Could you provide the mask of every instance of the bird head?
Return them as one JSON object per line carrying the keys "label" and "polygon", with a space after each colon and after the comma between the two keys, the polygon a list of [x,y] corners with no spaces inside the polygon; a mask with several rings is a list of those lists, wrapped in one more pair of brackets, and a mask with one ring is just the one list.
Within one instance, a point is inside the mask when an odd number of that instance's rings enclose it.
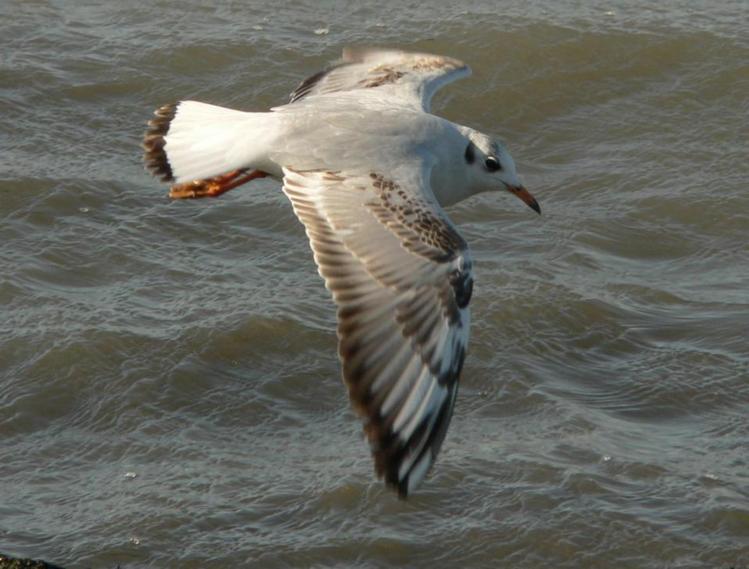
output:
{"label": "bird head", "polygon": [[470,131],[467,138],[464,159],[468,167],[471,184],[476,192],[503,190],[516,196],[537,213],[541,213],[539,204],[527,189],[523,186],[518,177],[514,161],[501,140],[475,131]]}

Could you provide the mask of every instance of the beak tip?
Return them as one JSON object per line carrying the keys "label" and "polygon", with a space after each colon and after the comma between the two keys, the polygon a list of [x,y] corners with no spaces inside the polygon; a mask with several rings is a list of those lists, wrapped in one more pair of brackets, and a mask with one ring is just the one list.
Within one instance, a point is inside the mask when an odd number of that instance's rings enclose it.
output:
{"label": "beak tip", "polygon": [[533,210],[540,215],[541,214],[541,210],[540,206],[537,201],[525,187],[521,186],[513,186],[507,185],[506,189],[520,199]]}

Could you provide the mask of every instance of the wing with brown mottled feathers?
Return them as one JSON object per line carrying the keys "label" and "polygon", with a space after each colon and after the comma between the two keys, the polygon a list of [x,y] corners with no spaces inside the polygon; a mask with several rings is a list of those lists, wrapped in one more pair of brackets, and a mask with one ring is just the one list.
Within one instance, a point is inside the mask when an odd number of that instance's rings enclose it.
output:
{"label": "wing with brown mottled feathers", "polygon": [[444,85],[458,79],[470,75],[470,68],[462,62],[452,58],[436,55],[392,50],[360,49],[346,48],[343,52],[342,60],[330,67],[304,80],[290,96],[290,104],[311,96],[330,93],[377,88],[395,99],[401,99],[404,103],[416,106],[428,112],[433,94]]}
{"label": "wing with brown mottled feathers", "polygon": [[375,460],[376,473],[404,497],[424,478],[437,456],[451,418],[468,339],[470,319],[468,307],[472,290],[471,259],[465,242],[433,198],[428,183],[429,172],[420,165],[414,169],[402,168],[395,174],[284,170],[284,190],[306,229],[318,268],[338,307],[339,352],[345,380],[353,406],[362,415]]}

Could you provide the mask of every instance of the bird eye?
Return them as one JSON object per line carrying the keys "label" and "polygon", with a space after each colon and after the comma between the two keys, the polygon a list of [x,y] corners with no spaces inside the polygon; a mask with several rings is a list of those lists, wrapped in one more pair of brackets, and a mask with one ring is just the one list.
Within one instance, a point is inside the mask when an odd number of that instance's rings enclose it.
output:
{"label": "bird eye", "polygon": [[494,172],[500,170],[501,170],[501,165],[497,158],[493,156],[488,156],[485,161],[485,166],[490,172]]}

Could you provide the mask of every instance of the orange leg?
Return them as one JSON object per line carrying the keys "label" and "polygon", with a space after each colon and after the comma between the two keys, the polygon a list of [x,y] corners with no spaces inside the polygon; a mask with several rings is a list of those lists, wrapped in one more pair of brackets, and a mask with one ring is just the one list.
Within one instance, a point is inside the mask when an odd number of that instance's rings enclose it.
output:
{"label": "orange leg", "polygon": [[259,170],[238,169],[226,174],[207,179],[197,180],[182,184],[175,185],[170,188],[169,197],[175,199],[187,199],[209,197],[216,197],[250,181],[254,179],[266,177],[268,174]]}

